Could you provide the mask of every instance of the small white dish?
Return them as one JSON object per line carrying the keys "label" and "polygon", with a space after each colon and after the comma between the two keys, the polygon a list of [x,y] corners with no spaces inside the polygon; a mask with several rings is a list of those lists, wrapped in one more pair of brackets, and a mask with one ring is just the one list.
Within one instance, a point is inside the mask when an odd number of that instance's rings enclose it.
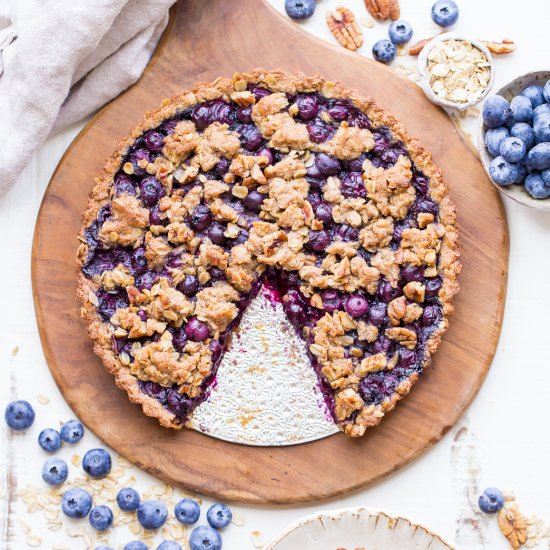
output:
{"label": "small white dish", "polygon": [[[491,53],[481,41],[467,37],[457,33],[447,32],[449,33],[442,33],[433,38],[421,51],[418,57],[418,70],[420,77],[420,84],[427,97],[435,104],[446,108],[461,111],[478,104],[486,97],[493,85],[494,81],[494,65]],[[430,85],[427,71],[428,59],[428,55],[436,45],[449,40],[458,40],[470,42],[476,48],[482,52],[490,65],[490,74],[487,86],[480,97],[474,101],[470,101],[462,103],[454,102],[439,97],[434,91]]]}
{"label": "small white dish", "polygon": [[[501,186],[493,182],[489,174],[489,164],[494,157],[490,154],[485,146],[485,134],[488,129],[484,123],[482,117],[480,117],[478,136],[478,149],[480,158],[483,166],[491,182],[502,194],[523,205],[545,211],[550,211],[550,198],[544,199],[535,199],[528,194],[523,185],[515,184],[505,186]],[[504,97],[509,101],[515,96],[519,94],[527,87],[531,85],[544,85],[545,82],[550,79],[550,71],[535,71],[523,75],[513,80],[499,89],[495,93]]]}
{"label": "small white dish", "polygon": [[317,513],[291,524],[284,532],[266,545],[263,550],[333,550],[338,549],[353,550],[357,549],[376,550],[455,550],[440,537],[424,527],[413,523],[409,520],[401,517],[395,517],[371,508],[358,507]]}

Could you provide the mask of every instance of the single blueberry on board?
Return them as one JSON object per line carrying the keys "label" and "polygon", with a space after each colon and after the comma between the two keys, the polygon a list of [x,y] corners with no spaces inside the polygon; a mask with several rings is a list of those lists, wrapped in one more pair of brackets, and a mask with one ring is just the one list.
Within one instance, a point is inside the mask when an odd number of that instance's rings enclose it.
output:
{"label": "single blueberry on board", "polygon": [[285,10],[288,16],[292,18],[297,20],[304,19],[308,18],[312,16],[315,10],[316,4],[315,0],[285,0]]}
{"label": "single blueberry on board", "polygon": [[113,522],[113,513],[109,507],[104,505],[96,506],[91,509],[89,516],[89,521],[91,526],[97,531],[101,532],[106,530],[110,528]]}
{"label": "single blueberry on board", "polygon": [[531,149],[529,151],[527,155],[526,166],[529,171],[536,170],[540,170],[542,171],[550,168],[550,142],[544,142],[538,144]]}
{"label": "single blueberry on board", "polygon": [[144,543],[141,541],[131,541],[127,543],[124,545],[123,550],[148,550],[148,546]]}
{"label": "single blueberry on board", "polygon": [[502,493],[499,489],[493,488],[487,488],[480,496],[478,501],[479,507],[484,513],[491,514],[497,513],[504,505],[504,498]]}
{"label": "single blueberry on board", "polygon": [[535,118],[533,126],[535,136],[535,140],[537,143],[550,142],[550,114],[544,113]]}
{"label": "single blueberry on board", "polygon": [[220,534],[215,530],[208,526],[198,526],[191,533],[189,540],[191,550],[220,550],[222,547],[222,540]]}
{"label": "single blueberry on board", "polygon": [[528,97],[520,95],[513,97],[510,103],[511,110],[514,120],[518,122],[529,122],[533,116],[533,107]]}
{"label": "single blueberry on board", "polygon": [[6,423],[12,430],[21,431],[28,429],[33,424],[35,417],[35,413],[32,406],[27,401],[21,400],[10,402],[5,410],[5,419]]}
{"label": "single blueberry on board", "polygon": [[230,509],[227,505],[220,503],[216,503],[209,508],[207,512],[207,520],[211,527],[218,529],[222,529],[231,523],[232,519],[232,513]]}
{"label": "single blueberry on board", "polygon": [[178,521],[183,524],[194,524],[199,519],[200,515],[200,506],[196,501],[186,498],[179,501],[176,505],[174,510],[175,516]]}
{"label": "single blueberry on board", "polygon": [[529,124],[520,122],[513,125],[510,130],[510,135],[518,138],[522,140],[525,144],[527,150],[529,150],[533,145],[535,141],[535,137],[533,128]]}
{"label": "single blueberry on board", "polygon": [[550,195],[550,187],[545,184],[540,173],[536,172],[531,172],[525,179],[524,183],[526,191],[535,199],[547,199]]}
{"label": "single blueberry on board", "polygon": [[388,31],[390,40],[397,45],[401,45],[409,42],[413,34],[413,30],[411,25],[407,21],[403,20],[398,20],[391,23]]}
{"label": "single blueberry on board", "polygon": [[38,438],[38,442],[41,448],[47,452],[52,453],[58,450],[61,446],[62,442],[60,434],[56,429],[46,428],[40,432]]}
{"label": "single blueberry on board", "polygon": [[84,434],[84,427],[79,421],[75,420],[70,420],[64,424],[61,428],[60,433],[61,438],[64,442],[72,444],[76,443],[81,440]]}
{"label": "single blueberry on board", "polygon": [[503,140],[509,136],[509,132],[507,128],[503,127],[488,129],[485,135],[485,144],[488,150],[491,155],[496,156],[500,155],[500,145]]}
{"label": "single blueberry on board", "polygon": [[492,160],[489,166],[489,172],[492,180],[499,185],[509,185],[515,182],[517,178],[517,166],[505,160],[501,155]]}
{"label": "single blueberry on board", "polygon": [[387,64],[391,62],[395,57],[397,53],[396,46],[389,40],[385,39],[381,39],[376,42],[373,46],[372,51],[374,59],[379,62]]}
{"label": "single blueberry on board", "polygon": [[433,4],[431,11],[432,20],[438,25],[445,28],[455,24],[459,16],[459,9],[457,4],[452,0],[439,0]]}
{"label": "single blueberry on board", "polygon": [[140,498],[139,494],[135,489],[131,488],[123,488],[118,492],[116,497],[117,503],[120,509],[124,511],[133,511],[137,510],[140,502]]}
{"label": "single blueberry on board", "polygon": [[150,500],[140,502],[138,509],[137,516],[139,522],[145,529],[154,530],[163,526],[167,518],[167,510],[166,506],[163,502]]}
{"label": "single blueberry on board", "polygon": [[509,162],[514,163],[518,162],[523,159],[526,153],[526,148],[524,143],[521,139],[514,137],[509,137],[504,139],[501,143],[500,148],[500,153],[505,160]]}
{"label": "single blueberry on board", "polygon": [[182,550],[182,546],[178,543],[176,541],[168,540],[164,540],[157,548],[157,550]]}
{"label": "single blueberry on board", "polygon": [[511,112],[509,102],[503,97],[498,95],[494,95],[487,98],[483,104],[482,113],[483,119],[486,125],[490,128],[495,128],[504,125],[508,118]]}
{"label": "single blueberry on board", "polygon": [[64,460],[57,458],[48,458],[45,462],[42,468],[42,477],[45,482],[51,485],[58,486],[65,482],[68,476],[68,466]]}
{"label": "single blueberry on board", "polygon": [[543,93],[543,88],[537,85],[533,85],[526,88],[520,95],[526,96],[531,101],[533,109],[544,103],[545,99]]}
{"label": "single blueberry on board", "polygon": [[82,466],[85,472],[92,477],[97,478],[106,476],[111,470],[112,463],[110,455],[105,449],[96,448],[87,451],[82,460]]}
{"label": "single blueberry on board", "polygon": [[92,498],[88,492],[80,488],[73,488],[64,493],[62,497],[61,505],[63,513],[69,517],[74,518],[83,518],[87,516],[92,506]]}

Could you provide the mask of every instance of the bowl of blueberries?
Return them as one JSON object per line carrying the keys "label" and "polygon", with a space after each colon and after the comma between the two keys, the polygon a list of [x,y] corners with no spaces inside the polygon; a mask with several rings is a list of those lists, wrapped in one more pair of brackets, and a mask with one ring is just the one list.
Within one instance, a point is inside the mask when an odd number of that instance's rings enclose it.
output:
{"label": "bowl of blueberries", "polygon": [[482,119],[480,123],[478,145],[481,161],[493,184],[505,195],[522,204],[543,210],[550,210],[550,71],[540,71],[529,73],[517,78],[486,99],[482,109]]}

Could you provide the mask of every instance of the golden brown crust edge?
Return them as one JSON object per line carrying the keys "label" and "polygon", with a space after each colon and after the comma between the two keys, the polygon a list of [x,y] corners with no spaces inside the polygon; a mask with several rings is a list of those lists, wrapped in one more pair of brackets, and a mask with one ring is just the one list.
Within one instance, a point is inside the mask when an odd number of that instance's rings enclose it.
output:
{"label": "golden brown crust edge", "polygon": [[[402,141],[415,165],[430,179],[430,198],[439,205],[440,221],[446,229],[442,242],[438,266],[443,282],[439,295],[444,315],[438,327],[428,341],[423,366],[428,367],[431,361],[431,356],[437,349],[448,326],[448,317],[453,311],[453,299],[459,289],[458,278],[461,268],[455,207],[448,195],[448,189],[439,168],[432,163],[431,155],[422,147],[417,139],[409,136],[401,123],[372,99],[355,90],[345,88],[342,83],[328,81],[317,75],[309,77],[299,73],[288,73],[282,70],[256,69],[248,73],[237,73],[231,78],[220,77],[212,82],[197,83],[192,90],[184,90],[172,98],[163,100],[159,108],[146,113],[143,121],[131,131],[130,135],[117,141],[115,150],[96,179],[96,184],[91,192],[87,207],[82,216],[80,238],[83,239],[85,228],[96,218],[99,210],[111,200],[110,190],[113,177],[120,167],[121,160],[138,137],[191,105],[219,97],[233,90],[233,81],[240,80],[261,85],[273,91],[280,91],[289,93],[318,91],[327,97],[350,98],[360,110],[366,113],[376,126],[385,125]],[[180,420],[155,399],[145,394],[139,387],[138,381],[111,350],[101,345],[99,335],[102,322],[94,306],[88,298],[92,289],[91,283],[81,272],[86,250],[85,244],[80,246],[77,259],[78,296],[82,303],[81,316],[86,323],[88,332],[94,343],[94,351],[101,359],[105,367],[115,378],[116,386],[126,391],[131,402],[142,406],[144,414],[158,419],[162,426],[179,429],[183,426]],[[378,405],[370,406],[365,427],[373,426],[379,423],[386,412],[390,411],[400,399],[407,395],[420,376],[416,374],[399,384],[392,396]],[[353,424],[344,424],[340,427],[351,436]]]}

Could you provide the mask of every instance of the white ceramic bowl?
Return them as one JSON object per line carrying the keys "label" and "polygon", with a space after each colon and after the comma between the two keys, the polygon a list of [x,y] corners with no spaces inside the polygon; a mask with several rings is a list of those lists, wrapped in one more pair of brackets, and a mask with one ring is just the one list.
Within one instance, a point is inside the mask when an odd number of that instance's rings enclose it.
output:
{"label": "white ceramic bowl", "polygon": [[[488,49],[481,41],[467,37],[457,33],[447,32],[449,33],[442,33],[433,38],[421,51],[418,57],[418,70],[420,77],[420,84],[427,97],[435,104],[450,109],[461,111],[480,103],[486,97],[493,85],[494,79],[494,66],[492,56]],[[470,42],[473,46],[481,51],[485,56],[490,64],[490,75],[488,85],[478,100],[462,103],[456,103],[439,97],[430,86],[427,71],[428,56],[431,50],[438,44],[450,40],[461,40]]]}
{"label": "white ceramic bowl", "polygon": [[[534,84],[543,85],[550,77],[550,71],[537,71],[528,73],[515,79],[498,90],[496,94],[501,95],[509,101],[527,87]],[[517,185],[501,186],[496,184],[490,180],[500,192],[515,201],[527,206],[541,210],[550,211],[550,198],[544,199],[536,199],[530,196],[526,191],[523,185]],[[478,149],[480,158],[484,168],[489,176],[489,165],[493,157],[488,151],[485,146],[485,134],[488,128],[485,125],[481,116],[478,135]]]}
{"label": "white ceramic bowl", "polygon": [[280,535],[266,545],[263,550],[333,550],[341,548],[348,550],[363,548],[370,550],[455,550],[449,544],[426,528],[415,524],[404,518],[391,516],[383,512],[363,507],[321,512],[307,517],[291,525]]}

